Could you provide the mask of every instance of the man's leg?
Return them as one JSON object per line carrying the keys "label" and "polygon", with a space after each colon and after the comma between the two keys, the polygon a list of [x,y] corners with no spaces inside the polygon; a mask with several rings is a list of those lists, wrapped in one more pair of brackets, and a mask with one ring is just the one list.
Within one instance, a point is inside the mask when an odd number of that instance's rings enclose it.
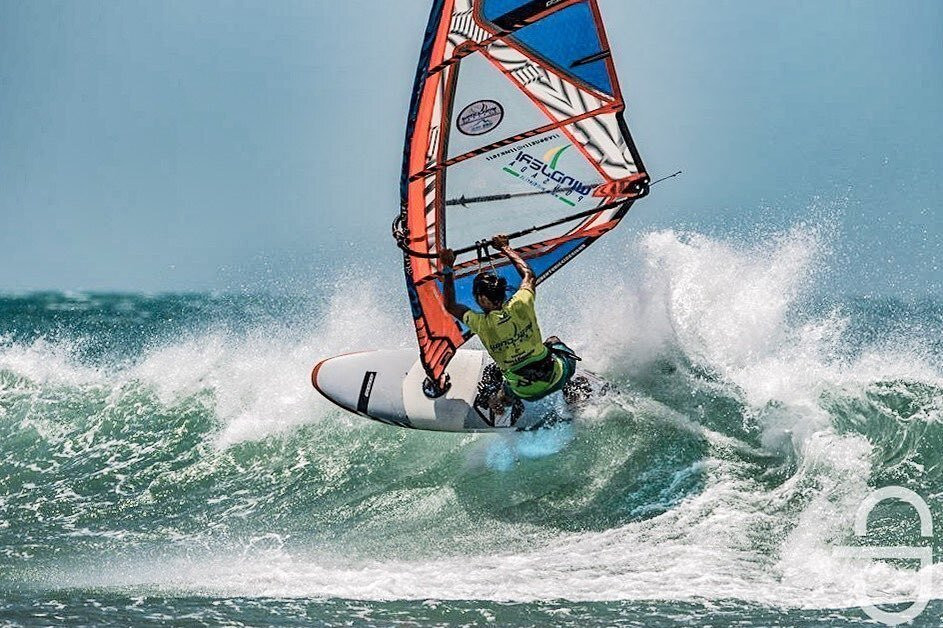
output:
{"label": "man's leg", "polygon": [[588,399],[592,391],[592,387],[586,378],[575,374],[576,370],[576,362],[581,359],[564,343],[556,336],[549,336],[544,343],[557,359],[562,362],[564,372],[562,378],[562,391],[565,402],[569,405],[577,404]]}

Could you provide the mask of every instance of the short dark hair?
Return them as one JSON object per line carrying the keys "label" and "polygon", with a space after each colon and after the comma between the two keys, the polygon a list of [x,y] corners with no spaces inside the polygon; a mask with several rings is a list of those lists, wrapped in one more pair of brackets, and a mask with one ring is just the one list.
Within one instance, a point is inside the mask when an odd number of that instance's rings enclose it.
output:
{"label": "short dark hair", "polygon": [[475,297],[482,296],[486,297],[491,301],[497,303],[504,303],[507,291],[507,280],[490,271],[482,271],[476,275],[473,284],[473,294]]}

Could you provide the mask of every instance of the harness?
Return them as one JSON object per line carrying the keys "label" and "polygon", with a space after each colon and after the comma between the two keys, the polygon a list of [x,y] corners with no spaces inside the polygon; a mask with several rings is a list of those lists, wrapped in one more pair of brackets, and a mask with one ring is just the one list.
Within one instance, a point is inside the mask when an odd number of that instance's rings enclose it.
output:
{"label": "harness", "polygon": [[511,370],[514,375],[528,382],[534,382],[541,381],[548,382],[552,379],[554,368],[554,357],[552,351],[548,348],[543,358]]}
{"label": "harness", "polygon": [[582,360],[573,351],[561,343],[547,346],[547,352],[543,358],[511,370],[514,375],[528,382],[549,382],[553,377],[556,355],[570,357],[576,361]]}

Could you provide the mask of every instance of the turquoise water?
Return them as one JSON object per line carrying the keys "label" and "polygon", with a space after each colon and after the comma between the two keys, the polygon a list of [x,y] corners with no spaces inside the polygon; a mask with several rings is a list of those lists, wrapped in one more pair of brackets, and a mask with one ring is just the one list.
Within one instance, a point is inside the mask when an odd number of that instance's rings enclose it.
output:
{"label": "turquoise water", "polygon": [[[316,396],[307,377],[317,359],[352,349],[412,346],[399,287],[368,280],[326,288],[316,296],[31,294],[0,297],[0,618],[15,624],[154,624],[170,620],[196,624],[312,624],[728,625],[856,625],[869,622],[860,607],[869,597],[891,603],[909,599],[918,573],[905,562],[858,562],[836,556],[835,548],[846,545],[930,544],[939,556],[941,536],[922,540],[912,511],[895,501],[876,508],[867,541],[855,540],[851,525],[859,505],[873,488],[900,484],[924,497],[935,520],[943,524],[943,301],[823,296],[815,292],[820,245],[813,234],[796,231],[753,249],[694,234],[659,232],[639,237],[616,276],[602,281],[585,272],[540,292],[543,330],[566,338],[616,387],[614,394],[564,427],[514,436],[433,434],[394,429],[344,414]],[[942,606],[935,601],[915,624],[937,626]],[[932,598],[943,599],[943,573],[933,565]]]}

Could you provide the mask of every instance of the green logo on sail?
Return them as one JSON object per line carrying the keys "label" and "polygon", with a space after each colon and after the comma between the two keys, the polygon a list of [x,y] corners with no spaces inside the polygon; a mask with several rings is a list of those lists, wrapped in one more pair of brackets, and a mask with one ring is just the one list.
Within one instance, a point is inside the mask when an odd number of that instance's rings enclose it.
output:
{"label": "green logo on sail", "polygon": [[[576,206],[575,202],[568,197],[573,192],[579,195],[578,201],[591,193],[593,188],[574,177],[559,169],[559,162],[565,151],[573,147],[571,143],[561,147],[551,149],[544,154],[542,159],[533,156],[523,151],[517,154],[514,160],[504,171],[516,177],[523,178],[532,185],[552,194],[555,198],[571,206]],[[541,175],[545,178],[542,182],[537,180]]]}

